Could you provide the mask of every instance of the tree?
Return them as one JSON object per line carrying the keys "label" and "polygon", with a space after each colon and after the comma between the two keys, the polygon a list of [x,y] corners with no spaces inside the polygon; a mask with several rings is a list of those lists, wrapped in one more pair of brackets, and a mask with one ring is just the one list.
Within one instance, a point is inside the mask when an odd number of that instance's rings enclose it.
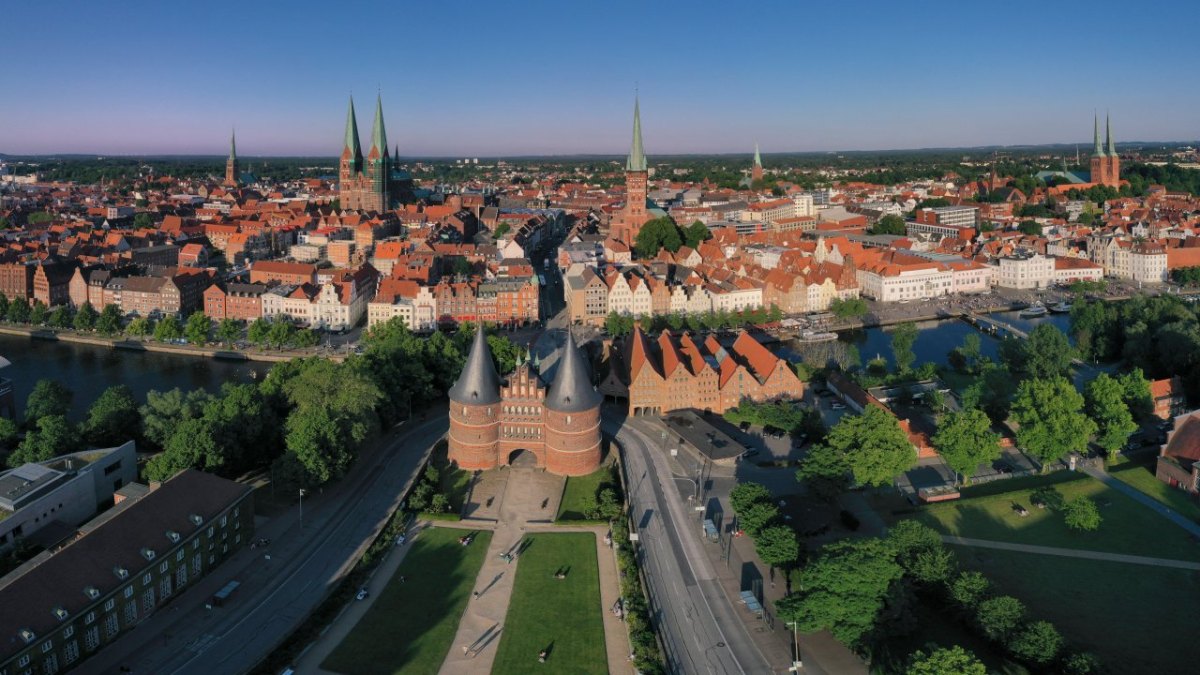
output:
{"label": "tree", "polygon": [[796,563],[800,553],[799,542],[795,532],[790,526],[783,524],[774,524],[762,528],[754,538],[755,550],[761,560],[772,568],[784,568],[789,567]]}
{"label": "tree", "polygon": [[1133,368],[1127,373],[1120,375],[1117,379],[1123,390],[1123,399],[1130,412],[1136,416],[1143,417],[1153,413],[1154,403],[1150,389],[1150,382],[1144,375],[1141,368]]}
{"label": "tree", "polygon": [[[307,349],[315,347],[320,344],[320,336],[316,331],[309,329],[303,329],[297,331],[292,335],[291,340],[292,345],[298,348]],[[509,371],[500,371],[503,372],[511,372]]]}
{"label": "tree", "polygon": [[20,428],[15,421],[5,417],[0,417],[0,452],[10,449],[14,446],[18,439],[20,431]]}
{"label": "tree", "polygon": [[931,440],[934,446],[950,468],[963,476],[963,484],[969,484],[972,476],[981,464],[988,463],[1000,458],[1000,436],[991,430],[991,421],[983,411],[978,409],[970,409],[960,412],[952,413],[943,418]]}
{"label": "tree", "polygon": [[48,460],[54,457],[74,452],[79,449],[80,441],[78,432],[62,414],[52,414],[37,419],[35,428],[29,430],[17,450],[8,457],[9,467],[15,467],[28,462],[39,462]]}
{"label": "tree", "polygon": [[1019,223],[1017,228],[1021,233],[1032,236],[1040,236],[1043,232],[1043,226],[1034,220],[1024,220]]}
{"label": "tree", "polygon": [[133,219],[133,226],[137,229],[146,229],[153,228],[154,226],[153,216],[147,212],[136,213]]}
{"label": "tree", "polygon": [[1024,617],[1026,607],[1017,599],[1010,596],[999,596],[982,601],[979,605],[976,614],[976,620],[986,636],[995,641],[1004,642],[1020,625]]}
{"label": "tree", "polygon": [[267,336],[267,341],[269,345],[276,349],[281,349],[291,343],[295,329],[291,322],[280,320],[271,323]]}
{"label": "tree", "polygon": [[71,328],[73,316],[72,318],[71,310],[65,305],[60,305],[51,312],[47,320],[48,325],[53,328],[62,329]]}
{"label": "tree", "polygon": [[141,425],[141,417],[138,405],[128,387],[124,385],[116,385],[108,388],[95,400],[89,409],[86,420],[82,427],[84,437],[91,444],[98,447],[113,447],[136,437]]}
{"label": "tree", "polygon": [[211,320],[201,311],[195,311],[188,318],[184,327],[184,333],[188,341],[194,345],[199,346],[203,346],[207,343],[212,326]]}
{"label": "tree", "polygon": [[901,217],[893,214],[888,214],[879,219],[876,223],[869,228],[868,233],[875,235],[896,235],[903,236],[907,233],[905,220]]}
{"label": "tree", "polygon": [[921,651],[915,653],[905,675],[987,675],[987,667],[971,653],[960,646],[936,649],[927,654]]}
{"label": "tree", "polygon": [[895,476],[913,467],[916,463],[916,451],[894,416],[887,411],[875,406],[868,406],[860,415],[845,415],[830,431],[825,442],[844,457],[856,482],[864,485],[881,486],[890,484]]}
{"label": "tree", "polygon": [[1096,423],[1098,430],[1095,442],[1108,454],[1109,458],[1114,458],[1138,427],[1125,401],[1125,389],[1120,381],[1111,377],[1106,373],[1101,373],[1085,386],[1086,410],[1091,419]]}
{"label": "tree", "polygon": [[982,358],[981,347],[982,342],[979,334],[975,332],[971,332],[964,337],[963,344],[959,350],[961,355],[964,360],[968,372],[977,372]]}
{"label": "tree", "polygon": [[961,400],[965,409],[980,408],[996,423],[1003,423],[1008,417],[1012,398],[1016,390],[1016,384],[1012,375],[1006,367],[994,364],[987,364],[975,381],[964,390]]}
{"label": "tree", "polygon": [[836,316],[843,319],[860,317],[866,315],[868,311],[868,307],[865,300],[858,298],[851,298],[847,299],[835,298],[831,301],[829,309]]}
{"label": "tree", "polygon": [[217,336],[220,342],[228,346],[232,345],[241,335],[241,326],[239,321],[234,319],[225,318],[220,321],[217,328]]}
{"label": "tree", "polygon": [[1021,383],[1012,406],[1012,413],[1019,427],[1016,434],[1017,443],[1021,449],[1037,458],[1042,464],[1043,473],[1048,469],[1048,465],[1074,451],[1085,452],[1089,440],[1096,431],[1097,425],[1083,413],[1083,398],[1069,381],[1061,377],[1051,379],[1036,379],[1026,380]]}
{"label": "tree", "polygon": [[1001,346],[1001,357],[1011,370],[1024,373],[1035,378],[1065,377],[1069,375],[1072,361],[1076,357],[1076,353],[1065,334],[1053,324],[1045,323],[1037,326],[1031,331],[1027,340],[1005,340]]}
{"label": "tree", "polygon": [[145,337],[151,334],[154,330],[154,326],[150,319],[140,316],[133,319],[126,328],[126,332],[129,336],[136,337]]}
{"label": "tree", "polygon": [[1094,501],[1085,496],[1080,496],[1065,502],[1062,509],[1065,524],[1072,529],[1080,531],[1093,531],[1099,528],[1102,518]]}
{"label": "tree", "polygon": [[1065,675],[1094,675],[1101,672],[1102,665],[1099,659],[1093,654],[1086,652],[1076,652],[1065,657],[1062,661],[1063,671]]}
{"label": "tree", "polygon": [[215,423],[201,417],[185,420],[178,425],[165,444],[164,451],[152,458],[146,465],[145,472],[147,479],[154,481],[165,481],[183,469],[193,468],[212,471],[225,465],[225,450],[218,441],[216,435]]}
{"label": "tree", "polygon": [[27,299],[23,297],[17,297],[8,304],[6,317],[9,322],[16,323],[28,323],[31,312],[31,308]]}
{"label": "tree", "polygon": [[974,609],[990,591],[990,582],[982,573],[975,571],[962,571],[949,583],[948,590],[950,597],[960,606],[966,609]]}
{"label": "tree", "polygon": [[48,312],[46,305],[39,300],[35,300],[31,308],[29,319],[29,323],[34,326],[40,326],[46,323]]}
{"label": "tree", "polygon": [[36,383],[33,389],[27,398],[25,409],[25,418],[27,425],[32,426],[38,420],[44,417],[56,415],[64,416],[68,413],[73,397],[73,392],[56,380],[40,379]]}
{"label": "tree", "polygon": [[186,420],[199,418],[203,413],[204,407],[212,398],[206,391],[198,389],[185,394],[179,387],[165,392],[152,390],[147,393],[146,402],[140,409],[143,433],[146,439],[159,448],[164,447],[176,428]]}
{"label": "tree", "polygon": [[956,569],[956,557],[952,551],[944,547],[937,547],[918,552],[909,565],[907,570],[910,576],[917,582],[928,585],[937,584],[943,584],[949,579]]}
{"label": "tree", "polygon": [[908,373],[916,356],[912,350],[919,333],[914,322],[903,322],[895,327],[891,333],[891,343],[897,371],[902,374]]}
{"label": "tree", "polygon": [[660,217],[649,220],[642,225],[636,237],[633,247],[640,258],[647,259],[652,258],[657,255],[660,249],[665,249],[673,253],[679,249],[683,242],[679,231],[675,223],[668,217]]}
{"label": "tree", "polygon": [[686,245],[694,249],[701,243],[711,238],[712,235],[706,224],[698,220],[696,220],[684,230],[683,234]]}
{"label": "tree", "polygon": [[826,445],[815,445],[810,448],[795,476],[798,481],[806,483],[817,498],[827,502],[832,502],[848,488],[850,468],[844,453]]}
{"label": "tree", "polygon": [[754,503],[772,501],[772,496],[769,490],[764,486],[755,482],[744,481],[738,483],[730,492],[730,501],[735,513],[741,513]]}
{"label": "tree", "polygon": [[612,337],[621,337],[629,334],[633,328],[633,318],[613,311],[606,317],[605,324],[605,329]]}
{"label": "tree", "polygon": [[894,583],[902,578],[904,569],[896,562],[890,546],[880,539],[868,539],[839,541],[825,546],[817,558],[800,569],[795,592],[775,604],[779,616],[804,633],[828,629],[837,640],[851,647],[860,646],[864,637],[870,633]]}
{"label": "tree", "polygon": [[247,332],[247,338],[249,342],[257,347],[262,348],[266,346],[271,323],[262,318],[256,318],[249,326]]}
{"label": "tree", "polygon": [[1009,645],[1010,651],[1019,658],[1037,665],[1047,665],[1054,660],[1062,648],[1064,640],[1061,635],[1053,625],[1046,621],[1034,621],[1029,624],[1016,635]]}
{"label": "tree", "polygon": [[98,314],[90,302],[86,302],[80,306],[73,319],[73,325],[76,330],[83,331],[89,331],[93,329],[98,318]]}
{"label": "tree", "polygon": [[775,521],[779,518],[778,508],[772,503],[763,501],[752,503],[743,510],[737,513],[739,526],[753,538],[757,536],[761,530]]}
{"label": "tree", "polygon": [[955,559],[953,553],[946,549],[939,534],[931,528],[915,520],[902,520],[889,531],[886,541],[892,548],[897,561],[913,579],[920,583],[926,584],[945,583],[955,568]]}
{"label": "tree", "polygon": [[328,412],[319,409],[307,410],[302,414],[295,412],[288,416],[286,426],[287,430],[286,443],[288,451],[294,454],[315,483],[322,484],[342,475],[354,459],[351,449],[346,443],[342,442],[340,425]]}
{"label": "tree", "polygon": [[121,331],[122,315],[120,308],[114,304],[109,304],[104,307],[95,323],[96,330],[102,334],[107,336],[116,335]]}
{"label": "tree", "polygon": [[154,330],[154,339],[160,342],[172,342],[181,338],[184,333],[177,318],[173,315],[168,315],[158,322]]}

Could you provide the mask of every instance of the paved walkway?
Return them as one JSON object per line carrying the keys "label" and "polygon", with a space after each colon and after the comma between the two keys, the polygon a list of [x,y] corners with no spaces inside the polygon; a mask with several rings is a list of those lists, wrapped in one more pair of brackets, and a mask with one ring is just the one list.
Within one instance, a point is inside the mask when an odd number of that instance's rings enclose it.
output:
{"label": "paved walkway", "polygon": [[1157,512],[1186,531],[1194,537],[1200,538],[1200,525],[1137,489],[1113,477],[1103,470],[1090,466],[1084,466],[1083,471],[1089,475],[1101,481],[1111,488],[1117,490]]}
{"label": "paved walkway", "polygon": [[1016,551],[1020,552],[1097,560],[1192,570],[1200,570],[1200,563],[1194,562],[1094,551],[1030,545],[959,537],[948,535],[942,535],[943,541],[953,544],[975,547]]}

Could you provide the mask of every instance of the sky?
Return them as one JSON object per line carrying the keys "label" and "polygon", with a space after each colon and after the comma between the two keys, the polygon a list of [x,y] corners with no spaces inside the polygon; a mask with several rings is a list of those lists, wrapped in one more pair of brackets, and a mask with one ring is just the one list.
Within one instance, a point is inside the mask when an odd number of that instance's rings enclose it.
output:
{"label": "sky", "polygon": [[1190,30],[1200,19],[1200,3],[1193,0],[952,2],[801,2],[516,0],[436,2],[326,0],[177,2],[62,0],[55,2],[7,2],[1,13],[7,62],[0,70],[0,154],[225,154],[234,126],[240,156],[332,156],[340,153],[348,96],[355,96],[362,142],[368,145],[375,97],[382,95],[389,141],[405,156],[474,157],[627,153],[635,91],[640,97],[646,154],[751,153],[756,140],[764,153],[1091,142],[1092,113],[1110,111],[1117,141],[1200,139],[1200,71]]}

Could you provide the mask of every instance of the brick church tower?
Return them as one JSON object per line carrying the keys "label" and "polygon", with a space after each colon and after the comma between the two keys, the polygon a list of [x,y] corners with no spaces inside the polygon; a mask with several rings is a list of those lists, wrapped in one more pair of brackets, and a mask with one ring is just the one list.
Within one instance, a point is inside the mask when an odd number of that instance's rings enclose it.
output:
{"label": "brick church tower", "polygon": [[633,246],[641,227],[649,218],[646,208],[647,198],[648,172],[646,158],[644,154],[640,121],[639,101],[635,98],[633,137],[625,172],[626,204],[618,215],[616,224],[611,230],[614,238]]}
{"label": "brick church tower", "polygon": [[387,210],[391,204],[392,161],[387,148],[386,132],[384,126],[381,99],[377,97],[377,103],[372,131],[372,140],[368,154],[364,159],[360,144],[353,100],[351,97],[347,118],[343,150],[339,162],[339,198],[342,209],[381,212]]}
{"label": "brick church tower", "polygon": [[235,133],[231,131],[231,144],[230,153],[226,163],[224,186],[229,187],[237,187],[239,183],[239,177],[240,173],[238,160],[236,154],[236,140]]}
{"label": "brick church tower", "polygon": [[759,181],[763,178],[764,174],[758,145],[756,142],[751,174],[751,183]]}
{"label": "brick church tower", "polygon": [[1116,188],[1120,186],[1120,161],[1112,134],[1110,119],[1106,116],[1107,149],[1101,143],[1097,116],[1094,120],[1094,150],[1091,159],[1091,171],[1090,182]]}
{"label": "brick church tower", "polygon": [[467,361],[459,378],[449,393],[450,402],[449,459],[465,470],[486,470],[510,464],[528,452],[537,467],[559,475],[584,475],[597,470],[601,460],[600,407],[603,399],[592,384],[588,366],[569,331],[553,383],[546,387],[536,361],[520,363],[503,384],[497,375],[484,332],[481,327],[476,333]]}

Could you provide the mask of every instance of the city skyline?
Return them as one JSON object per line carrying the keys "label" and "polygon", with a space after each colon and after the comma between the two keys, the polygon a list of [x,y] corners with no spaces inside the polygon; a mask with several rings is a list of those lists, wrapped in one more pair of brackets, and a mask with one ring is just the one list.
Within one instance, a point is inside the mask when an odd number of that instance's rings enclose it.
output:
{"label": "city skyline", "polygon": [[[176,8],[136,2],[120,8],[19,6],[8,11],[15,25],[28,26],[9,42],[15,53],[37,53],[31,67],[0,72],[0,87],[23,97],[0,125],[0,152],[8,154],[219,155],[227,151],[229,127],[236,127],[244,156],[336,156],[349,94],[365,102],[381,91],[393,142],[409,157],[619,155],[628,150],[628,121],[636,90],[640,92],[648,155],[751,153],[756,141],[765,153],[911,149],[1087,143],[1087,117],[1111,112],[1118,138],[1151,142],[1186,141],[1200,137],[1189,111],[1200,103],[1185,45],[1162,39],[1159,26],[1138,24],[1118,4],[1098,3],[1040,6],[1033,22],[1025,12],[997,13],[966,7],[947,12],[930,7],[896,17],[889,5],[868,3],[852,17],[833,9],[780,6],[757,12],[692,2],[690,11],[616,3],[564,15],[541,3],[499,8],[483,5],[465,11],[485,32],[447,26],[437,9],[354,6],[334,13],[315,3],[301,3],[286,15],[256,7],[239,7],[236,21],[220,8]],[[1120,92],[1113,82],[1135,82],[1144,90],[1170,90],[1177,105],[1162,107]],[[1030,50],[992,46],[985,36],[1019,35]],[[1200,12],[1186,3],[1160,2],[1157,7],[1182,19]],[[1115,48],[1121,41],[1156,44],[1153,54]],[[1073,58],[1087,63],[1085,68],[1067,69]],[[366,15],[379,32],[363,30]]]}

